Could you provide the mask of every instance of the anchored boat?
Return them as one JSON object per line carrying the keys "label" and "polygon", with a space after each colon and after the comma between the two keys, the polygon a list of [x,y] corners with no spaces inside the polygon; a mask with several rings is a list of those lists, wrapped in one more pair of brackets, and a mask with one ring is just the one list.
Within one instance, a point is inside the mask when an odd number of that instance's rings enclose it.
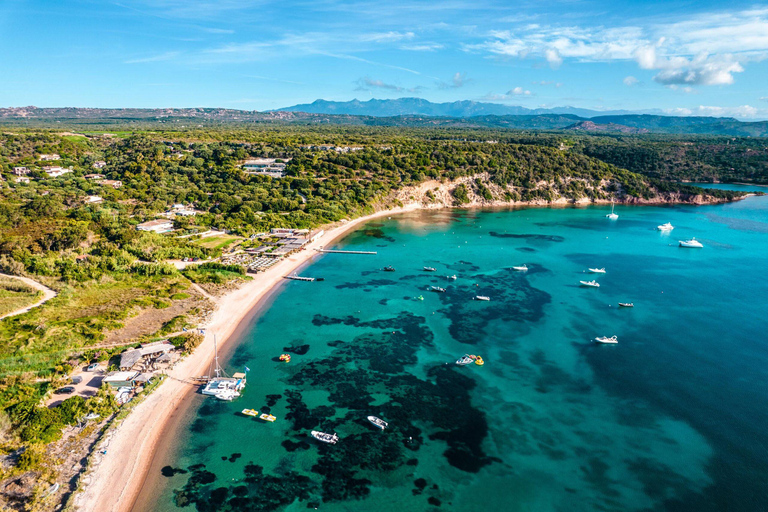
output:
{"label": "anchored boat", "polygon": [[658,226],[657,225],[657,230],[662,231],[670,231],[674,229],[674,226],[669,222],[666,223]]}
{"label": "anchored boat", "polygon": [[599,343],[608,344],[616,344],[618,343],[617,336],[613,335],[615,336],[609,337],[611,338],[607,337],[604,336],[595,338],[595,341]]}
{"label": "anchored boat", "polygon": [[684,241],[679,241],[679,245],[680,247],[689,248],[703,248],[703,245],[698,241],[694,238]]}
{"label": "anchored boat", "polygon": [[606,272],[605,268],[590,268],[588,269],[590,273],[596,273],[605,274]]}
{"label": "anchored boat", "polygon": [[619,218],[618,213],[617,215],[614,211],[614,201],[612,200],[611,204],[612,208],[611,209],[611,213],[606,215],[606,218],[608,218],[611,220],[615,220]]}
{"label": "anchored boat", "polygon": [[336,444],[339,440],[338,434],[331,434],[319,431],[311,431],[311,435],[316,439],[322,442],[330,444]]}
{"label": "anchored boat", "polygon": [[446,289],[436,286],[431,286],[430,288],[430,292],[431,291],[442,293],[446,291]]}
{"label": "anchored boat", "polygon": [[424,268],[423,266],[423,270],[429,272],[435,272],[436,270],[437,269],[433,267],[429,267],[425,266]]}
{"label": "anchored boat", "polygon": [[635,306],[634,305],[633,303],[624,303],[620,302],[617,304],[621,307],[631,308]]}
{"label": "anchored boat", "polygon": [[208,375],[207,382],[201,391],[202,394],[216,397],[222,400],[229,401],[240,396],[240,393],[244,388],[246,384],[246,373],[235,373],[232,377],[228,377],[219,365],[218,358],[216,337],[214,336],[215,363],[213,372],[214,376]]}
{"label": "anchored boat", "polygon": [[600,287],[599,283],[593,280],[589,281],[580,281],[580,283],[582,286],[589,287]]}
{"label": "anchored boat", "polygon": [[259,415],[259,411],[252,409],[243,409],[241,412],[243,415],[255,417]]}
{"label": "anchored boat", "polygon": [[479,296],[475,296],[475,300],[484,301],[490,301],[490,298],[487,296],[483,296],[477,295]]}
{"label": "anchored boat", "polygon": [[456,361],[456,365],[458,365],[462,366],[470,364],[475,361],[476,357],[477,356],[466,354]]}
{"label": "anchored boat", "polygon": [[367,416],[368,421],[378,428],[382,430],[384,430],[388,427],[388,423],[381,419],[375,416]]}
{"label": "anchored boat", "polygon": [[259,417],[260,419],[265,421],[274,422],[276,419],[276,417],[270,414],[266,413],[262,413]]}
{"label": "anchored boat", "polygon": [[516,271],[527,271],[528,269],[527,265],[524,264],[520,266],[513,266],[512,268]]}
{"label": "anchored boat", "polygon": [[390,272],[394,272],[395,270],[395,268],[390,265],[383,267],[384,272],[385,271]]}

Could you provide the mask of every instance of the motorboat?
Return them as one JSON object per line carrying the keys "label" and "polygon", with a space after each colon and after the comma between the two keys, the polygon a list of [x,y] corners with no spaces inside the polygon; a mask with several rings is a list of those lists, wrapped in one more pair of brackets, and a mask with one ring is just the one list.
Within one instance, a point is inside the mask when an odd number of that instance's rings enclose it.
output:
{"label": "motorboat", "polygon": [[456,365],[462,366],[470,364],[475,361],[476,357],[477,356],[466,354],[456,361]]}
{"label": "motorboat", "polygon": [[430,292],[431,291],[442,293],[446,291],[446,289],[436,286],[431,286],[430,288]]}
{"label": "motorboat", "polygon": [[316,439],[322,442],[330,444],[336,444],[340,438],[335,433],[331,434],[319,431],[311,431],[311,435]]}
{"label": "motorboat", "polygon": [[614,211],[614,201],[612,200],[611,204],[612,208],[611,209],[611,213],[606,215],[606,218],[608,218],[611,220],[615,220],[619,218],[618,213],[617,215]]}
{"label": "motorboat", "polygon": [[231,401],[240,396],[239,392],[232,389],[226,389],[219,392],[214,395],[217,399],[224,401]]}
{"label": "motorboat", "polygon": [[605,268],[590,268],[588,269],[590,273],[596,273],[605,274],[606,272]]}
{"label": "motorboat", "polygon": [[367,416],[368,421],[378,428],[382,430],[386,429],[388,427],[388,423],[381,419],[375,416]]}
{"label": "motorboat", "polygon": [[662,231],[670,231],[674,229],[674,226],[669,222],[666,223],[658,226],[657,225],[657,230]]}
{"label": "motorboat", "polygon": [[395,270],[395,268],[390,265],[383,267],[384,272],[385,271],[390,272],[394,272]]}
{"label": "motorboat", "polygon": [[259,415],[259,411],[252,409],[243,409],[241,412],[241,414],[248,416],[256,417]]}
{"label": "motorboat", "polygon": [[615,335],[611,337],[604,337],[606,336],[594,338],[596,339],[594,340],[599,343],[608,344],[617,344],[618,342],[617,338]]}
{"label": "motorboat", "polygon": [[266,413],[263,413],[258,417],[262,420],[270,422],[274,422],[277,418],[274,416],[270,414]]}
{"label": "motorboat", "polygon": [[449,280],[456,280],[457,278],[456,274],[451,276],[447,276],[445,277]]}
{"label": "motorboat", "polygon": [[694,238],[684,241],[679,241],[679,245],[680,247],[689,248],[703,248],[703,245],[698,241]]}
{"label": "motorboat", "polygon": [[483,296],[477,295],[479,296],[475,296],[475,300],[484,301],[490,301],[490,298],[487,296]]}
{"label": "motorboat", "polygon": [[590,280],[592,281],[580,281],[580,283],[582,286],[589,287],[595,287],[599,288],[601,286],[594,280]]}
{"label": "motorboat", "polygon": [[520,266],[512,266],[513,270],[518,271],[527,271],[528,269],[528,267],[524,264]]}
{"label": "motorboat", "polygon": [[423,267],[423,270],[427,272],[435,272],[436,270],[436,268],[432,267],[425,267],[427,266]]}
{"label": "motorboat", "polygon": [[484,364],[484,361],[482,357],[478,356],[477,356],[474,361],[476,365],[481,366],[485,365]]}
{"label": "motorboat", "polygon": [[635,306],[634,305],[633,303],[626,303],[620,302],[617,304],[621,307],[631,308]]}

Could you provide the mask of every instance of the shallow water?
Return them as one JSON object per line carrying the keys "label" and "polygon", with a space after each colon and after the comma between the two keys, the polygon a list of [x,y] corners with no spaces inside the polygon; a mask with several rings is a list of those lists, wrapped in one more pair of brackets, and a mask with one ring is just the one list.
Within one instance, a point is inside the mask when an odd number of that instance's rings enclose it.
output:
{"label": "shallow water", "polygon": [[[377,256],[333,254],[320,256],[302,275],[325,277],[325,282],[290,282],[245,335],[225,367],[231,372],[250,367],[246,394],[232,404],[201,397],[193,421],[177,434],[181,440],[163,473],[149,476],[164,481],[154,510],[266,510],[397,511],[449,510],[590,511],[594,510],[763,511],[768,490],[768,411],[765,404],[768,349],[764,338],[768,285],[762,274],[768,262],[768,199],[751,198],[733,204],[699,207],[618,207],[619,221],[605,219],[605,208],[417,212],[367,224],[336,245],[347,249],[379,251]],[[307,435],[314,429],[338,433],[342,440],[335,446],[322,445]],[[279,419],[269,424],[237,414],[244,408],[268,410]],[[486,365],[457,367],[452,362],[466,352],[483,356]],[[376,431],[364,418],[371,413],[391,422],[387,431]],[[679,249],[677,241],[694,236],[706,246],[701,250]],[[594,344],[594,336],[616,335],[620,342],[614,346]],[[296,349],[290,364],[273,360],[287,348]],[[599,289],[579,287],[579,280],[594,278],[602,284]],[[654,229],[668,220],[676,227],[669,235]],[[587,267],[606,267],[605,275],[584,274]],[[445,294],[426,291],[431,284],[447,288]],[[510,269],[524,262],[530,268],[525,274]],[[618,301],[634,301],[633,309],[617,308]],[[475,295],[489,295],[491,302],[473,301]],[[421,271],[424,265],[438,268],[434,273]]]}

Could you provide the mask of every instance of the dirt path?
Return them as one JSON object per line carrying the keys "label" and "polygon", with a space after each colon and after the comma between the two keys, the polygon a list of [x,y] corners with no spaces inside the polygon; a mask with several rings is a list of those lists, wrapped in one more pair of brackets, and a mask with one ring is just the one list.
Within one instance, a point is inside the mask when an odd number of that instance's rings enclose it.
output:
{"label": "dirt path", "polygon": [[0,320],[9,317],[25,313],[36,307],[40,306],[57,295],[56,292],[38,282],[28,278],[0,273],[0,276],[19,280],[32,287],[43,292],[44,294],[43,298],[37,302],[29,306],[24,307],[11,312],[4,315],[0,316]]}

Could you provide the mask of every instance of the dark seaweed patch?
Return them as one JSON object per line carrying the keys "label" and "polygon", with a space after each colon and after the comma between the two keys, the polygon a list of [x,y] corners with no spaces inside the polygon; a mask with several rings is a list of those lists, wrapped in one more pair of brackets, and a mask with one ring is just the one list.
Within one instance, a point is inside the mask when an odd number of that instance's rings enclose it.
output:
{"label": "dark seaweed patch", "polygon": [[308,352],[310,348],[310,344],[304,344],[299,346],[291,347],[284,347],[282,351],[292,353],[299,355],[304,355]]}
{"label": "dark seaweed patch", "polygon": [[242,457],[242,454],[240,453],[234,453],[228,458],[229,462],[234,462],[238,459]]}
{"label": "dark seaweed patch", "polygon": [[395,239],[387,235],[385,235],[384,231],[378,228],[366,228],[361,231],[362,235],[391,242],[395,242]]}
{"label": "dark seaweed patch", "polygon": [[398,284],[397,281],[386,279],[374,279],[363,283],[359,282],[353,282],[343,283],[335,286],[335,288],[340,289],[355,289],[366,288],[379,287]]}
{"label": "dark seaweed patch", "polygon": [[566,239],[564,237],[557,235],[526,234],[522,234],[500,233],[492,231],[488,234],[493,237],[502,238],[522,239],[535,241],[556,242],[562,242]]}
{"label": "dark seaweed patch", "polygon": [[530,253],[536,252],[536,249],[528,247],[521,247],[514,249],[521,252],[525,252]]}
{"label": "dark seaweed patch", "polygon": [[169,466],[164,466],[161,470],[161,474],[166,477],[171,477],[177,474],[183,474],[187,473],[187,470],[180,468],[175,468],[171,466],[167,465]]}
{"label": "dark seaweed patch", "polygon": [[266,405],[270,407],[274,406],[277,404],[278,400],[282,398],[282,395],[278,394],[271,394],[266,396],[267,402],[266,400]]}

